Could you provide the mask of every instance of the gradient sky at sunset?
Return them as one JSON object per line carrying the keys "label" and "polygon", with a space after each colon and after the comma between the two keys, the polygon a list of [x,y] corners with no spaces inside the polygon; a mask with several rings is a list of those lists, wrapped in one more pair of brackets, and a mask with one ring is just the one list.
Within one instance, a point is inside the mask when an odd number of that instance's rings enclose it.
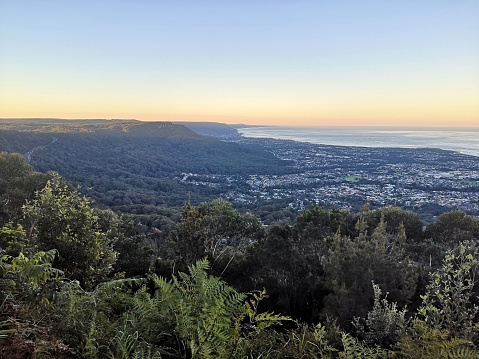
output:
{"label": "gradient sky at sunset", "polygon": [[232,1],[90,0],[0,0],[0,117],[115,118],[134,118],[142,120],[207,121],[234,123],[323,126],[353,125],[430,126],[479,126],[479,0],[320,1],[250,0]]}

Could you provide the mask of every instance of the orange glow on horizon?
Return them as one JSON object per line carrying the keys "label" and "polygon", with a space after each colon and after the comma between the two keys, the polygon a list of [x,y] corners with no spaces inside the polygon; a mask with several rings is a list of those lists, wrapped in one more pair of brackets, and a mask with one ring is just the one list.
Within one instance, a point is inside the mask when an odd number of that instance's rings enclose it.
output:
{"label": "orange glow on horizon", "polygon": [[344,117],[339,114],[327,116],[263,116],[204,114],[149,113],[120,112],[112,111],[50,111],[49,110],[5,111],[0,112],[0,118],[53,118],[76,119],[134,119],[142,121],[196,122],[216,122],[230,124],[241,124],[259,126],[282,126],[305,127],[323,126],[328,127],[380,126],[401,127],[450,127],[479,128],[479,117],[469,116],[465,113],[457,116],[453,119],[449,116],[443,115],[416,117],[408,114],[384,115],[377,113],[370,115],[361,115]]}

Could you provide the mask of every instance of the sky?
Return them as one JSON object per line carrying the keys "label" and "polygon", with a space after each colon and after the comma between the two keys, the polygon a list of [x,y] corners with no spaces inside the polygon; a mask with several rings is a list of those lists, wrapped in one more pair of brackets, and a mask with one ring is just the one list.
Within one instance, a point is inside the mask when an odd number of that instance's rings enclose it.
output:
{"label": "sky", "polygon": [[376,0],[289,0],[216,0],[136,0],[0,0],[0,118],[44,117],[53,118],[132,118],[148,121],[207,121],[264,125],[316,126],[372,126],[479,127],[479,0]]}

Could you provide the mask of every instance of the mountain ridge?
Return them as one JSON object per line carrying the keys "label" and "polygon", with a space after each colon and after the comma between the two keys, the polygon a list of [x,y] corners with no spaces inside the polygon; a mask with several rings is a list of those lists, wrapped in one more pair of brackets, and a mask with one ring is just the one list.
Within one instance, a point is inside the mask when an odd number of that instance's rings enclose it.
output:
{"label": "mountain ridge", "polygon": [[165,122],[145,122],[134,120],[73,120],[44,119],[40,120],[0,120],[0,151],[22,153],[35,170],[43,172],[56,171],[67,179],[85,188],[92,188],[88,195],[105,206],[117,207],[123,205],[160,205],[177,206],[183,204],[188,192],[192,194],[195,201],[205,201],[218,196],[231,186],[227,183],[221,183],[222,189],[182,183],[183,174],[236,176],[241,174],[274,173],[289,170],[287,166],[288,162],[276,158],[273,154],[255,146],[239,144],[201,135],[182,125]]}

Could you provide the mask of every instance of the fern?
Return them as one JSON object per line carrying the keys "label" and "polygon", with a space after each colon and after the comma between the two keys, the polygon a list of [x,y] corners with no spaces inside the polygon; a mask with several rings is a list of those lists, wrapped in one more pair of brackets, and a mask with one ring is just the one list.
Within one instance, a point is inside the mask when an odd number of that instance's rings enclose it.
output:
{"label": "fern", "polygon": [[252,297],[245,303],[244,307],[245,313],[249,320],[250,325],[254,327],[257,332],[261,331],[274,325],[278,325],[285,321],[291,320],[291,318],[269,312],[258,313],[258,306],[261,300],[266,299],[266,292],[264,288],[262,291],[258,291],[250,293]]}
{"label": "fern", "polygon": [[[234,328],[234,336],[232,344],[230,357],[235,358],[251,357],[251,341],[266,333],[267,329],[276,325],[281,325],[283,321],[290,321],[291,318],[284,316],[275,314],[270,312],[258,313],[258,308],[260,301],[266,298],[266,292],[264,289],[261,291],[250,292],[248,300],[243,303],[242,310],[235,319]],[[268,357],[267,353],[263,352],[260,356],[266,355]]]}
{"label": "fern", "polygon": [[150,348],[146,348],[148,349],[139,349],[135,351],[131,357],[131,359],[161,359],[161,355],[159,351],[154,351]]}
{"label": "fern", "polygon": [[129,359],[135,351],[138,345],[139,333],[136,331],[130,334],[126,328],[117,329],[117,333],[113,339],[110,348],[110,355],[112,359]]}
{"label": "fern", "polygon": [[431,358],[438,359],[467,358],[479,358],[479,354],[470,341],[458,338],[451,337],[447,331],[428,326],[424,321],[416,320],[414,323],[410,334],[402,338],[398,345],[399,352],[403,358],[410,359],[427,359]]}
{"label": "fern", "polygon": [[34,254],[29,258],[22,253],[20,253],[17,257],[13,258],[7,256],[7,258],[11,258],[11,263],[7,265],[6,269],[15,272],[20,276],[22,281],[38,289],[41,283],[53,280],[57,280],[63,276],[63,271],[52,267],[52,263],[57,253],[55,249],[45,252],[39,252]]}
{"label": "fern", "polygon": [[117,332],[110,345],[109,351],[110,351],[110,359],[129,359],[133,358],[144,359],[160,359],[161,355],[160,351],[152,345],[145,342],[138,331],[132,329],[127,319],[122,327],[117,329]]}
{"label": "fern", "polygon": [[[250,294],[248,301],[246,295],[237,291],[219,278],[208,275],[209,262],[204,259],[189,267],[188,273],[181,272],[170,280],[153,275],[150,279],[155,286],[155,293],[151,296],[144,287],[135,294],[131,311],[125,318],[129,330],[118,336],[116,345],[122,344],[119,350],[133,355],[138,350],[129,345],[129,338],[138,338],[134,341],[159,345],[159,338],[167,337],[166,333],[176,338],[182,344],[178,350],[183,351],[185,356],[193,358],[243,358],[247,356],[248,340],[254,335],[289,318],[271,313],[258,313],[258,302],[266,296],[264,291]],[[170,347],[162,347],[163,351],[174,350]]]}
{"label": "fern", "polygon": [[450,349],[445,349],[441,350],[439,358],[443,357],[449,359],[475,359],[479,358],[479,354],[477,351],[470,347],[461,347],[457,348],[458,347]]}
{"label": "fern", "polygon": [[359,342],[357,339],[346,333],[343,333],[341,338],[343,346],[343,351],[338,354],[342,358],[351,359],[355,359],[362,358],[366,359],[387,358],[389,352],[379,347],[380,346],[369,347],[364,343]]}
{"label": "fern", "polygon": [[[162,303],[172,309],[176,318],[176,331],[190,351],[193,358],[199,357],[204,358],[223,357],[226,353],[225,348],[227,348],[234,337],[233,320],[243,310],[243,302],[246,296],[236,291],[220,279],[206,274],[210,264],[204,259],[189,267],[189,274],[181,273],[170,282],[158,281]],[[170,301],[176,299],[174,303]]]}

